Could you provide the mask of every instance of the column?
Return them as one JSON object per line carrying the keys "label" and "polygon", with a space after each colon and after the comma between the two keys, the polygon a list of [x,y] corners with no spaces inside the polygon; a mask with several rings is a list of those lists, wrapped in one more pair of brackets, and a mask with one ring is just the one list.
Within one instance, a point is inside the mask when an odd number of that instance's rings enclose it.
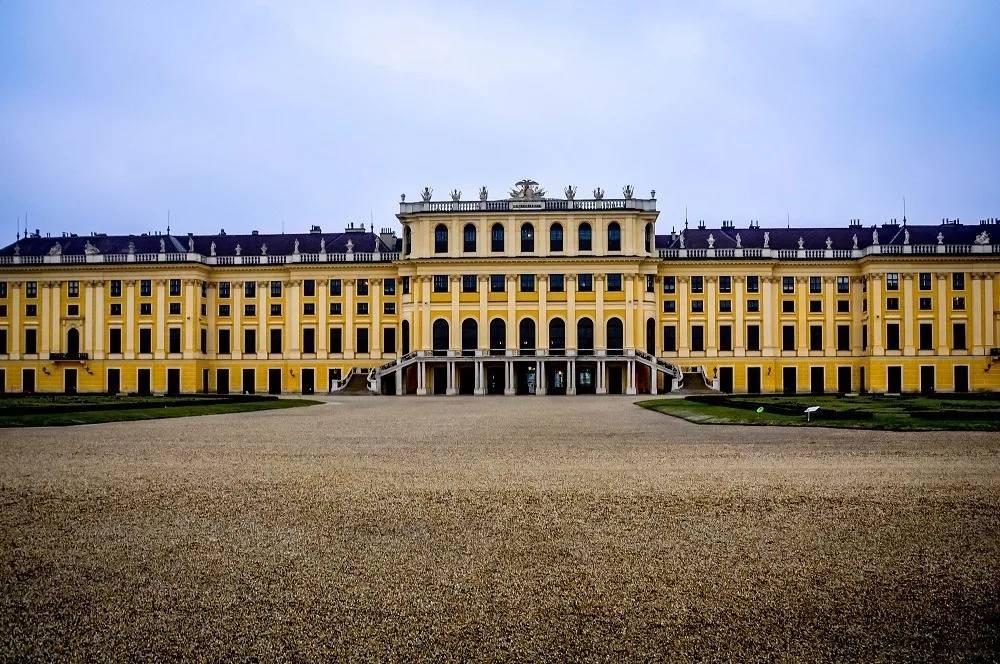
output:
{"label": "column", "polygon": [[105,294],[105,281],[95,281],[95,311],[94,322],[95,336],[94,341],[95,359],[104,359],[105,339],[106,335],[105,326],[105,313],[106,309]]}
{"label": "column", "polygon": [[451,305],[450,324],[449,328],[450,334],[450,339],[449,343],[452,350],[459,350],[462,348],[461,333],[461,324],[459,304],[459,295],[461,288],[461,277],[454,275],[449,277],[449,286],[451,298]]}
{"label": "column", "polygon": [[[478,338],[477,345],[478,349],[488,349],[489,343],[489,328],[488,305],[487,301],[489,285],[489,275],[478,275],[477,280],[479,292],[479,301]],[[482,376],[477,373],[477,385],[478,389],[482,390]]]}
{"label": "column", "polygon": [[8,332],[8,341],[10,345],[9,359],[14,360],[20,359],[21,340],[23,335],[21,294],[22,286],[22,282],[18,281],[14,281],[10,283],[11,295],[11,308],[10,312],[11,320],[11,326]]}
{"label": "column", "polygon": [[[52,329],[52,333],[50,339],[50,352],[60,352],[62,347],[62,337],[60,327],[60,323],[62,315],[61,310],[61,283],[57,281],[55,282],[49,282],[52,306],[48,314]],[[39,308],[39,315],[44,324],[46,314],[45,309],[44,302],[41,302]]]}
{"label": "column", "polygon": [[714,276],[705,277],[707,296],[707,300],[706,347],[706,356],[713,357],[718,357],[718,351],[716,333],[718,323],[717,318],[716,289],[717,278]]}
{"label": "column", "polygon": [[863,356],[866,352],[863,346],[863,336],[862,303],[863,299],[862,286],[864,282],[864,278],[859,276],[851,277],[852,347],[852,354],[855,356]]}
{"label": "column", "polygon": [[537,274],[536,279],[538,294],[538,306],[539,312],[537,329],[536,334],[536,348],[547,349],[549,344],[548,337],[547,302],[547,274]]}
{"label": "column", "polygon": [[937,279],[938,289],[938,294],[936,308],[938,315],[938,319],[937,323],[939,339],[937,353],[939,355],[948,355],[948,325],[947,312],[948,308],[947,293],[947,281],[949,277],[948,273],[939,272],[935,275]]}
{"label": "column", "polygon": [[629,395],[634,395],[637,393],[636,382],[636,365],[634,360],[629,360],[627,364],[628,370],[628,386],[626,392]]}
{"label": "column", "polygon": [[606,325],[604,307],[604,295],[606,284],[605,274],[594,274],[593,281],[596,297],[596,312],[594,324],[594,344],[596,350],[606,349],[606,337],[605,339]]}
{"label": "column", "polygon": [[382,307],[382,296],[383,280],[379,278],[370,280],[371,306],[370,310],[371,320],[371,329],[369,334],[370,338],[369,341],[371,358],[379,358],[383,355],[381,353],[382,331],[381,323]]}
{"label": "column", "polygon": [[267,327],[266,318],[267,314],[266,307],[266,302],[268,283],[263,280],[257,283],[258,306],[257,304],[258,324],[257,357],[267,358],[270,349],[269,344],[270,340],[267,331]]}
{"label": "column", "polygon": [[218,352],[218,312],[217,283],[211,282],[207,284],[207,310],[208,314],[207,319],[207,344],[206,351],[214,359]]}
{"label": "column", "polygon": [[446,395],[453,395],[457,394],[455,375],[455,361],[448,361],[446,365],[447,384],[446,387]]}
{"label": "column", "polygon": [[650,373],[650,394],[655,396],[658,392],[659,371],[656,368],[650,367],[649,371]]}
{"label": "column", "polygon": [[420,348],[424,350],[432,350],[431,301],[431,287],[432,277],[425,276],[420,278],[422,297],[422,301],[420,333]]}
{"label": "column", "polygon": [[427,394],[426,381],[426,364],[422,361],[418,360],[416,364],[418,375],[417,373],[418,379],[417,394],[422,396]]}
{"label": "column", "polygon": [[995,322],[994,283],[995,273],[984,273],[984,293],[985,299],[984,314],[985,334],[984,345],[988,348],[993,348],[995,343]]}
{"label": "column", "polygon": [[915,355],[914,338],[914,329],[916,325],[916,320],[913,293],[913,274],[909,273],[903,273],[901,277],[903,281],[903,310],[901,318],[901,322],[904,336],[903,343],[904,355],[910,356]]}
{"label": "column", "polygon": [[834,312],[835,308],[834,293],[836,286],[836,277],[828,276],[823,277],[824,291],[824,311],[825,315],[824,328],[824,352],[826,356],[831,357],[836,356],[836,330],[834,320]]}
{"label": "column", "polygon": [[[983,336],[982,332],[984,325],[990,322],[984,315],[981,319],[973,314],[969,320],[972,330],[972,355],[983,355]],[[968,308],[971,312],[981,311],[982,299],[982,285],[983,275],[979,273],[971,273],[971,304]]]}
{"label": "column", "polygon": [[[639,327],[635,323],[635,275],[631,274],[624,275],[625,299],[625,316],[624,325],[623,344],[625,348],[634,348],[638,346],[636,339]],[[629,227],[629,224],[624,224],[625,229]]]}
{"label": "column", "polygon": [[[318,320],[317,341],[317,357],[320,359],[328,359],[329,315],[329,279],[321,280],[317,279],[318,299]],[[398,372],[397,383],[397,390],[403,378],[403,372]]]}
{"label": "column", "polygon": [[566,381],[567,387],[566,394],[569,396],[576,394],[576,359],[571,359],[567,361],[567,374]]}
{"label": "column", "polygon": [[677,307],[679,315],[678,331],[678,357],[690,357],[689,342],[689,332],[688,313],[690,306],[688,291],[689,277],[685,276],[677,276],[677,280],[678,300]]}
{"label": "column", "polygon": [[[38,302],[38,316],[41,321],[40,328],[40,343],[36,343],[36,351],[40,357],[46,359],[51,351],[50,337],[53,327],[53,320],[58,321],[57,306],[53,308],[51,303],[53,296],[50,291],[52,282],[48,281],[39,282],[41,290],[35,292],[40,298]],[[11,331],[17,335],[23,335],[23,331],[18,328]]]}
{"label": "column", "polygon": [[344,328],[342,334],[342,339],[344,355],[345,360],[354,358],[355,328],[355,302],[354,302],[356,282],[354,279],[345,279],[343,282],[345,300],[343,313],[344,315]]}
{"label": "column", "polygon": [[517,339],[518,323],[516,319],[516,299],[517,275],[513,274],[506,274],[507,298],[507,314],[506,337],[506,346],[508,350],[515,350],[518,348]]}
{"label": "column", "polygon": [[404,394],[405,372],[405,368],[401,368],[403,369],[399,369],[394,373],[396,374],[395,383],[395,393],[398,397]]}
{"label": "column", "polygon": [[514,375],[513,362],[510,360],[504,360],[505,370],[505,386],[504,395],[514,395],[516,392],[514,382]]}
{"label": "column", "polygon": [[543,396],[546,394],[547,389],[545,371],[545,364],[544,360],[539,360],[536,365],[537,369],[536,374],[536,395]]}
{"label": "column", "polygon": [[[193,279],[187,279],[184,281],[185,287],[185,301],[184,305],[185,311],[185,342],[183,350],[183,357],[186,359],[194,359],[196,350],[196,340],[197,336],[195,332],[198,327],[199,318],[196,314],[196,293],[195,286],[197,282]],[[239,343],[240,335],[238,323],[235,327],[233,343],[235,344]],[[239,316],[239,313],[234,313],[235,316]],[[237,307],[236,312],[240,311]]]}
{"label": "column", "polygon": [[300,339],[301,335],[300,322],[300,298],[301,280],[296,279],[285,282],[288,288],[288,308],[287,315],[284,317],[287,322],[288,352],[287,357],[290,359],[298,359],[301,357],[300,348]]}
{"label": "column", "polygon": [[485,366],[484,362],[480,361],[475,361],[474,365],[475,369],[474,373],[475,377],[474,395],[480,396],[485,394],[484,384]]}
{"label": "column", "polygon": [[[244,284],[241,282],[234,282],[232,285],[231,295],[233,302],[232,319],[233,317],[233,330],[231,342],[232,355],[233,359],[241,359],[243,350],[243,334],[242,325],[243,305],[242,301]],[[191,300],[193,300],[193,285],[188,291],[189,309],[192,307]],[[189,315],[190,324],[193,331],[195,318]],[[192,279],[191,284],[196,283]],[[317,379],[317,384],[321,384]]]}
{"label": "column", "polygon": [[873,341],[872,350],[873,355],[884,355],[883,336],[884,322],[882,319],[882,275],[878,274],[870,274],[869,299],[869,323]]}
{"label": "column", "polygon": [[761,309],[762,313],[762,340],[763,356],[776,356],[775,323],[780,314],[775,286],[776,278],[772,276],[765,276],[760,278],[763,283],[763,297]]}
{"label": "column", "polygon": [[125,335],[124,344],[124,359],[130,360],[135,359],[135,324],[136,320],[135,301],[135,288],[136,280],[130,279],[125,281],[126,291],[126,300],[124,312],[124,331]]}
{"label": "column", "polygon": [[[744,311],[745,307],[745,278],[742,276],[733,276],[734,302],[734,309],[735,315],[733,335],[734,343],[734,355],[740,357],[746,356],[745,339],[745,315]],[[651,388],[654,395],[658,378],[656,369],[651,369]]]}
{"label": "column", "polygon": [[797,356],[807,356],[809,347],[809,327],[807,294],[809,281],[807,277],[800,276],[795,278],[797,295],[796,312],[796,318],[798,330],[798,335]]}
{"label": "column", "polygon": [[604,360],[598,360],[596,363],[595,390],[596,394],[607,394],[605,374],[607,362]]}
{"label": "column", "polygon": [[[83,289],[83,301],[82,310],[84,314],[83,326],[81,344],[81,352],[92,353],[95,347],[94,336],[95,332],[94,327],[94,289],[97,282],[90,280],[82,281]],[[100,330],[102,338],[104,332]]]}
{"label": "column", "polygon": [[575,302],[576,286],[576,274],[567,274],[565,277],[565,285],[567,292],[566,349],[577,349],[577,328]]}
{"label": "column", "polygon": [[[154,353],[154,359],[165,359],[165,353],[166,308],[166,288],[167,280],[163,279],[156,279],[156,296],[157,300],[156,307],[155,344]],[[209,307],[210,315],[212,312],[212,300],[210,300]],[[215,316],[210,316],[208,320],[213,321]],[[210,344],[212,343],[210,334]]]}

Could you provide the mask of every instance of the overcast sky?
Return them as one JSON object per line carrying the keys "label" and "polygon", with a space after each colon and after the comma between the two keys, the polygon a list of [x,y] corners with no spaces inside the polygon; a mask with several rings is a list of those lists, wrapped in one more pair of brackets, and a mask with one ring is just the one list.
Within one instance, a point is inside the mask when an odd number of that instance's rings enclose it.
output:
{"label": "overcast sky", "polygon": [[535,179],[554,196],[573,183],[584,197],[601,185],[612,198],[630,183],[642,197],[655,187],[661,212],[658,233],[689,219],[784,226],[788,214],[793,225],[844,225],[855,216],[867,225],[901,217],[904,195],[910,223],[937,223],[946,216],[968,223],[1000,215],[1000,7],[998,0],[925,1],[736,0],[638,3],[524,2],[411,3],[175,0],[169,2],[36,0],[0,2],[0,244],[13,241],[18,216],[44,232],[131,233],[165,229],[168,208],[173,232],[281,232],[306,231],[312,223],[332,232],[353,221],[393,227],[401,192],[413,201],[425,185],[445,200],[453,187],[472,199],[483,184],[498,198],[523,176]]}

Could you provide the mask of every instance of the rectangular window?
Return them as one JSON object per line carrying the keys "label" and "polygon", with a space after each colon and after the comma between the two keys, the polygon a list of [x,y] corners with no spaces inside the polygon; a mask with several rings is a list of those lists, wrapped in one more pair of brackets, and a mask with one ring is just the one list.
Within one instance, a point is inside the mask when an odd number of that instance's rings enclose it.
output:
{"label": "rectangular window", "polygon": [[578,277],[578,291],[583,292],[589,292],[593,291],[593,278],[591,274],[579,274]]}
{"label": "rectangular window", "polygon": [[307,302],[303,304],[303,316],[310,316],[315,315],[315,310],[316,304],[312,302]]}
{"label": "rectangular window", "polygon": [[676,313],[676,300],[665,300],[663,303],[663,313]]}
{"label": "rectangular window", "polygon": [[402,279],[402,292],[405,296],[410,294],[410,285],[411,281],[409,276],[403,276]]}
{"label": "rectangular window", "polygon": [[118,354],[122,353],[122,332],[121,328],[111,328],[109,331],[109,353],[114,354]]}
{"label": "rectangular window", "polygon": [[122,280],[112,280],[110,283],[110,297],[122,297]]}
{"label": "rectangular window", "polygon": [[[6,281],[0,281],[0,298],[6,298],[8,291],[8,286]],[[119,289],[120,287],[120,280],[119,283]]]}
{"label": "rectangular window", "polygon": [[691,293],[702,293],[704,290],[704,278],[701,276],[691,276]]}
{"label": "rectangular window", "polygon": [[965,273],[952,273],[952,290],[965,290]]}
{"label": "rectangular window", "polygon": [[334,297],[338,297],[342,295],[342,284],[341,279],[330,279],[329,284],[329,295]]}
{"label": "rectangular window", "polygon": [[302,281],[303,289],[303,297],[311,297],[315,296],[315,280],[311,279],[307,279]]}
{"label": "rectangular window", "polygon": [[396,353],[396,329],[392,327],[387,327],[383,329],[383,345],[382,343],[383,352],[394,354]]}
{"label": "rectangular window", "polygon": [[396,278],[385,278],[383,281],[383,295],[392,297],[396,295]]}
{"label": "rectangular window", "polygon": [[231,283],[227,281],[225,282],[220,282],[218,286],[219,296],[222,299],[227,299],[231,297]]}
{"label": "rectangular window", "polygon": [[886,324],[886,350],[896,351],[900,350],[900,345],[899,324],[893,323]]}
{"label": "rectangular window", "polygon": [[224,355],[231,354],[231,331],[228,329],[218,329],[218,353]]}
{"label": "rectangular window", "polygon": [[719,300],[719,309],[720,313],[732,313],[732,301],[728,299]]}
{"label": "rectangular window", "polygon": [[356,283],[356,294],[359,296],[367,296],[369,293],[369,283],[368,279],[358,279]]}
{"label": "rectangular window", "polygon": [[822,300],[817,299],[809,300],[809,312],[814,314],[818,313],[822,313]]}
{"label": "rectangular window", "polygon": [[315,345],[315,328],[307,327],[302,330],[303,335],[302,348],[302,353],[313,354],[316,352]]}
{"label": "rectangular window", "polygon": [[73,298],[78,298],[80,292],[79,285],[79,281],[69,281],[67,287],[67,291],[68,297]]}
{"label": "rectangular window", "polygon": [[202,280],[200,289],[201,291],[201,298],[207,298],[207,282],[203,281]]}
{"label": "rectangular window", "polygon": [[691,300],[691,311],[694,313],[704,313],[704,301],[699,299],[695,300]]}
{"label": "rectangular window", "polygon": [[4,304],[0,305],[0,318],[4,318],[7,317],[8,313],[8,305]]}
{"label": "rectangular window", "polygon": [[152,315],[151,303],[146,302],[144,303],[140,303],[140,316],[148,316]]}
{"label": "rectangular window", "polygon": [[270,293],[271,297],[280,297],[282,293],[282,282],[278,280],[272,280],[270,283]]}
{"label": "rectangular window", "polygon": [[32,299],[37,297],[37,282],[33,281],[29,281],[25,283],[25,295],[27,299]]}
{"label": "rectangular window", "polygon": [[395,315],[396,311],[396,302],[384,302],[383,305],[383,313],[387,315]]}
{"label": "rectangular window", "polygon": [[181,328],[177,327],[170,327],[168,330],[168,353],[174,354],[181,353]]}
{"label": "rectangular window", "polygon": [[535,288],[535,279],[534,275],[528,274],[521,274],[520,277],[520,292],[534,292]]}
{"label": "rectangular window", "polygon": [[330,328],[329,333],[330,337],[329,344],[329,349],[331,353],[343,353],[342,340],[342,328]]}
{"label": "rectangular window", "polygon": [[462,275],[462,293],[472,293],[477,292],[477,288],[478,280],[476,275]]}
{"label": "rectangular window", "polygon": [[850,293],[850,277],[844,276],[837,276],[837,294],[846,294]]}
{"label": "rectangular window", "polygon": [[932,309],[932,298],[928,297],[920,297],[918,304],[920,310],[928,311]]}
{"label": "rectangular window", "polygon": [[889,290],[895,291],[899,290],[899,273],[886,273],[886,289]]}
{"label": "rectangular window", "polygon": [[759,308],[760,301],[756,299],[750,299],[746,301],[746,308],[747,312],[756,313],[760,311],[760,306]]}
{"label": "rectangular window", "polygon": [[490,292],[496,293],[505,292],[505,276],[501,274],[502,275],[491,275],[490,280]]}
{"label": "rectangular window", "polygon": [[368,303],[362,302],[357,303],[356,311],[357,315],[365,316],[369,314],[369,307]]}
{"label": "rectangular window", "polygon": [[248,281],[244,283],[244,297],[249,298],[256,298],[256,281]]}
{"label": "rectangular window", "polygon": [[435,275],[433,278],[433,293],[448,293],[448,275]]}
{"label": "rectangular window", "polygon": [[760,351],[760,325],[752,324],[747,326],[746,350],[751,351]]}
{"label": "rectangular window", "polygon": [[733,351],[732,340],[732,329],[730,325],[721,325],[719,328],[719,351]]}
{"label": "rectangular window", "polygon": [[201,328],[200,333],[200,350],[201,354],[207,354],[207,344],[208,332],[207,328]]}
{"label": "rectangular window", "polygon": [[796,349],[795,336],[795,325],[784,325],[782,328],[782,351],[793,351]]}
{"label": "rectangular window", "polygon": [[758,293],[760,289],[760,280],[759,276],[747,276],[746,281],[746,289],[747,293]]}
{"label": "rectangular window", "polygon": [[30,304],[25,306],[25,317],[37,317],[37,305]]}
{"label": "rectangular window", "polygon": [[663,276],[663,293],[668,294],[672,294],[676,292],[676,276]]}
{"label": "rectangular window", "polygon": [[795,300],[783,300],[781,304],[782,304],[782,313],[794,313],[795,309]]}
{"label": "rectangular window", "polygon": [[181,302],[170,302],[169,304],[168,311],[169,315],[181,315]]}
{"label": "rectangular window", "polygon": [[810,351],[823,351],[823,329],[822,325],[810,325],[810,345],[809,347]]}
{"label": "rectangular window", "polygon": [[181,279],[169,279],[169,296],[176,297],[181,295]]}
{"label": "rectangular window", "polygon": [[886,301],[886,310],[891,311],[899,311],[899,297],[889,297]]}
{"label": "rectangular window", "polygon": [[646,293],[655,293],[655,279],[653,275],[646,275]]}
{"label": "rectangular window", "polygon": [[67,306],[67,316],[79,316],[79,305],[73,304]]}
{"label": "rectangular window", "polygon": [[330,303],[330,315],[337,316],[342,315],[342,303]]}
{"label": "rectangular window", "polygon": [[619,273],[614,273],[610,274],[607,274],[607,291],[612,292],[618,292],[622,291],[622,275]]}
{"label": "rectangular window", "polygon": [[226,304],[227,305],[219,305],[219,317],[229,317],[231,312],[230,305]]}
{"label": "rectangular window", "polygon": [[151,297],[152,293],[151,280],[146,279],[140,281],[140,297]]}
{"label": "rectangular window", "polygon": [[282,351],[282,330],[279,328],[272,328],[270,331],[270,337],[269,352],[273,354],[280,354]]}
{"label": "rectangular window", "polygon": [[565,291],[565,279],[563,274],[554,274],[549,276],[549,288],[550,292],[558,292],[560,293]]}
{"label": "rectangular window", "polygon": [[719,293],[730,293],[732,289],[732,278],[729,276],[719,276]]}
{"label": "rectangular window", "polygon": [[122,316],[122,305],[119,303],[112,303],[110,306],[110,316]]}
{"label": "rectangular window", "polygon": [[932,278],[931,273],[927,272],[927,273],[921,272],[923,273],[919,273],[919,290],[931,290],[932,286]]}
{"label": "rectangular window", "polygon": [[25,330],[25,339],[24,350],[25,354],[32,355],[37,354],[37,330],[33,328],[29,328]]}
{"label": "rectangular window", "polygon": [[356,351],[359,353],[368,353],[369,349],[368,328],[358,328],[356,331],[356,337],[357,341],[356,346]]}
{"label": "rectangular window", "polygon": [[863,350],[867,351],[868,347],[868,327],[865,323],[862,327],[862,346]]}
{"label": "rectangular window", "polygon": [[704,351],[704,327],[700,325],[693,325],[691,328],[691,351]]}
{"label": "rectangular window", "polygon": [[244,328],[244,337],[243,352],[249,354],[256,354],[257,348],[256,329],[252,328]]}
{"label": "rectangular window", "polygon": [[851,347],[850,329],[850,325],[837,325],[837,351],[850,351]]}
{"label": "rectangular window", "polygon": [[812,294],[817,294],[822,293],[822,278],[818,276],[811,276],[809,279],[809,292]]}
{"label": "rectangular window", "polygon": [[245,304],[244,307],[244,315],[251,317],[256,316],[256,305],[252,304]]}
{"label": "rectangular window", "polygon": [[933,323],[919,323],[919,349],[922,350],[929,351],[934,349],[933,332]]}
{"label": "rectangular window", "polygon": [[676,333],[676,327],[673,325],[665,325],[663,328],[663,347],[665,352],[677,352]]}
{"label": "rectangular window", "polygon": [[966,325],[963,323],[953,323],[953,348],[956,350],[967,350],[966,341]]}
{"label": "rectangular window", "polygon": [[846,299],[837,299],[837,313],[850,313],[850,300]]}
{"label": "rectangular window", "polygon": [[786,294],[790,294],[795,292],[795,278],[790,276],[786,276],[782,278],[782,292]]}
{"label": "rectangular window", "polygon": [[965,297],[952,297],[952,309],[955,311],[965,311]]}
{"label": "rectangular window", "polygon": [[279,303],[275,303],[270,305],[270,316],[280,316],[282,312],[282,305]]}

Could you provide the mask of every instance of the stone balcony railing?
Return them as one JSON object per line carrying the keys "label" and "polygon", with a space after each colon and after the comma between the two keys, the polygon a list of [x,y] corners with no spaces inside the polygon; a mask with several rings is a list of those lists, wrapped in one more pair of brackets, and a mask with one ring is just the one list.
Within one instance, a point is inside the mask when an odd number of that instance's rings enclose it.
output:
{"label": "stone balcony railing", "polygon": [[623,199],[597,199],[577,200],[555,199],[526,200],[510,199],[487,201],[434,201],[404,202],[400,203],[400,215],[423,213],[452,213],[530,211],[570,211],[574,210],[589,211],[633,211],[656,212],[656,199],[621,198]]}
{"label": "stone balcony railing", "polygon": [[739,259],[743,258],[804,259],[810,260],[825,259],[857,259],[870,256],[887,255],[957,255],[1000,254],[1000,244],[976,244],[968,245],[946,244],[915,244],[913,245],[874,245],[861,249],[785,249],[763,248],[663,248],[656,251],[659,257],[665,259]]}
{"label": "stone balcony railing", "polygon": [[34,256],[24,256],[20,255],[0,257],[0,265],[80,264],[135,263],[197,263],[212,266],[257,265],[280,265],[296,263],[390,263],[400,259],[400,252],[351,252],[329,253],[303,253],[287,255],[206,256],[197,252],[181,253],[158,253],[108,254],[69,254]]}

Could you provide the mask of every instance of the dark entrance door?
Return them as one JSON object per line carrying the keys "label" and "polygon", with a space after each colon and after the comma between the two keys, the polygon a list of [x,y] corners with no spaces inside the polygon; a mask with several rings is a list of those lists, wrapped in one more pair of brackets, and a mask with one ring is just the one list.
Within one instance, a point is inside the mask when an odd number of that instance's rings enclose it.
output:
{"label": "dark entrance door", "polygon": [[137,374],[137,390],[140,395],[147,395],[151,394],[151,369],[138,369]]}
{"label": "dark entrance door", "polygon": [[281,369],[268,369],[268,394],[281,394]]}
{"label": "dark entrance door", "polygon": [[64,389],[66,394],[75,394],[77,391],[77,369],[64,369]]}
{"label": "dark entrance door", "polygon": [[475,382],[475,369],[472,365],[465,367],[461,367],[458,372],[459,386],[459,394],[468,395],[474,394]]}
{"label": "dark entrance door", "polygon": [[229,394],[230,389],[229,378],[229,369],[217,369],[217,374],[216,383],[217,381],[216,390],[217,394]]}
{"label": "dark entrance door", "polygon": [[796,393],[797,372],[795,367],[784,367],[782,370],[782,381],[783,393],[786,394],[792,395]]}
{"label": "dark entrance door", "polygon": [[969,392],[969,366],[956,366],[954,369],[954,392]]}
{"label": "dark entrance door", "polygon": [[852,372],[851,367],[838,367],[838,386],[837,391],[842,394],[848,393],[852,391]]}
{"label": "dark entrance door", "polygon": [[22,369],[22,392],[28,394],[35,392],[35,369]]}
{"label": "dark entrance door", "polygon": [[761,391],[761,371],[760,367],[749,367],[747,370],[747,392],[753,394],[759,394]]}
{"label": "dark entrance door", "polygon": [[813,394],[823,394],[825,391],[825,371],[824,367],[810,367],[810,392]]}
{"label": "dark entrance door", "polygon": [[447,367],[443,366],[439,366],[433,368],[433,394],[439,395],[446,394],[447,382]]}
{"label": "dark entrance door", "polygon": [[488,394],[504,394],[505,382],[504,377],[505,371],[503,366],[495,367],[486,367],[487,389]]}
{"label": "dark entrance door", "polygon": [[546,372],[546,378],[547,394],[552,395],[565,395],[567,379],[566,364],[561,362],[546,362],[545,368]]}
{"label": "dark entrance door", "polygon": [[180,369],[167,369],[167,393],[172,395],[175,394],[179,394],[181,390]]}
{"label": "dark entrance door", "polygon": [[646,352],[651,355],[655,355],[656,351],[656,340],[655,336],[656,328],[656,321],[652,318],[648,318],[646,325]]}
{"label": "dark entrance door", "polygon": [[120,369],[109,369],[107,376],[107,391],[109,395],[114,395],[120,393],[121,386]]}
{"label": "dark entrance door", "polygon": [[608,389],[608,394],[622,394],[623,392],[622,367],[614,366],[607,367]]}
{"label": "dark entrance door", "polygon": [[720,390],[724,393],[732,393],[734,390],[734,371],[732,367],[720,367],[719,372]]}
{"label": "dark entrance door", "polygon": [[314,369],[308,368],[301,370],[302,390],[302,394],[307,395],[314,394],[315,386],[315,376]]}
{"label": "dark entrance door", "polygon": [[70,328],[67,333],[67,352],[72,358],[79,354],[80,350],[79,331],[74,328]]}
{"label": "dark entrance door", "polygon": [[202,376],[202,392],[208,395],[209,391],[209,369],[203,369]]}
{"label": "dark entrance door", "polygon": [[241,391],[245,394],[251,394],[255,393],[255,369],[242,369],[242,382]]}
{"label": "dark entrance door", "polygon": [[581,367],[578,364],[576,380],[577,394],[594,394],[596,391],[596,384],[594,367],[588,366]]}
{"label": "dark entrance door", "polygon": [[902,372],[901,367],[895,366],[891,366],[887,368],[887,392],[897,394],[902,392]]}
{"label": "dark entrance door", "polygon": [[935,390],[935,371],[933,366],[921,366],[920,371],[920,391],[924,394],[932,394]]}

